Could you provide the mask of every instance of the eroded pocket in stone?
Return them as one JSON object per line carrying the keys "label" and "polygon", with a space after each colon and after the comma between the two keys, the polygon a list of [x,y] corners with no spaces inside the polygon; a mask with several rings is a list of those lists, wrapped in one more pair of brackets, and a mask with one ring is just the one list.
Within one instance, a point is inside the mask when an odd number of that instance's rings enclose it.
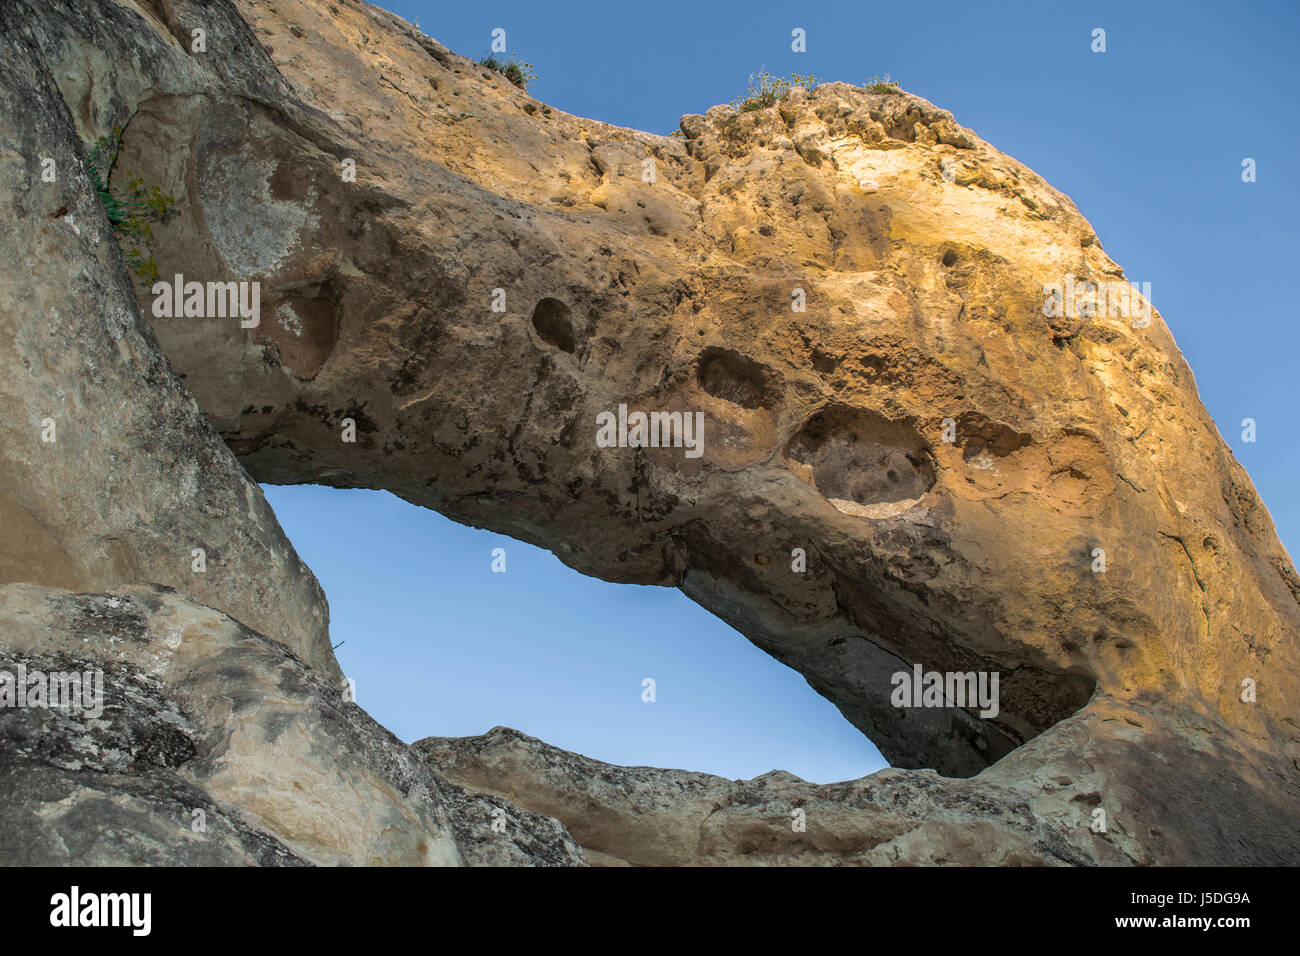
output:
{"label": "eroded pocket in stone", "polygon": [[749,409],[770,407],[770,386],[771,372],[764,366],[732,350],[711,347],[702,353],[699,365],[699,382],[702,389],[710,395]]}
{"label": "eroded pocket in stone", "polygon": [[936,475],[928,444],[909,421],[892,421],[872,411],[837,405],[814,415],[788,443],[785,454],[788,466],[845,514],[879,519],[897,515],[916,505],[935,483]]}
{"label": "eroded pocket in stone", "polygon": [[532,323],[540,338],[546,343],[567,353],[573,353],[577,344],[569,307],[558,299],[548,297],[542,299],[537,303],[532,318]]}
{"label": "eroded pocket in stone", "polygon": [[957,435],[964,461],[973,467],[986,469],[993,466],[994,459],[1001,459],[1013,455],[1023,447],[1033,444],[1033,437],[974,412],[969,412],[961,415],[957,423]]}

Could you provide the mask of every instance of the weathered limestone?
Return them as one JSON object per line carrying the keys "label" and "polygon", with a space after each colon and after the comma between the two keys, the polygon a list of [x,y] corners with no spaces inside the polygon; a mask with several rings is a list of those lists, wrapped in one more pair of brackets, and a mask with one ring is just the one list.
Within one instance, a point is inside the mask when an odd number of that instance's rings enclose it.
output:
{"label": "weathered limestone", "polygon": [[818,785],[777,770],[746,782],[678,770],[614,766],[555,748],[512,730],[496,728],[481,737],[424,739],[413,746],[445,778],[559,820],[581,845],[591,865],[1166,865],[1220,865],[1248,860],[1257,865],[1293,865],[1296,859],[1294,791],[1276,784],[1288,776],[1288,761],[1263,749],[1235,750],[1239,742],[1198,718],[1139,703],[1124,706],[1103,699],[1037,737],[973,779],[945,778],[930,771],[887,769],[857,780]]}
{"label": "weathered limestone", "polygon": [[[0,54],[7,66],[0,84],[0,164],[19,189],[1,194],[0,252],[16,267],[0,285],[0,639],[0,680],[26,672],[98,670],[103,679],[102,714],[6,704],[0,710],[0,864],[155,865],[459,864],[484,865],[582,865],[582,853],[557,823],[442,781],[339,691],[341,675],[329,644],[327,604],[314,577],[293,551],[257,485],[249,478],[169,367],[132,295],[130,279],[79,158],[103,127],[75,129],[39,44],[58,50],[64,83],[95,74],[123,50],[95,48],[83,30],[108,40],[118,16],[136,30],[139,15],[109,3],[97,11],[6,3],[0,14]],[[139,581],[162,582],[237,616],[239,621],[168,588]],[[54,158],[55,180],[41,180],[44,157]],[[74,105],[94,110],[102,85]],[[196,572],[192,548],[204,549],[203,570]],[[113,588],[105,593],[72,593],[64,588]],[[133,80],[128,70],[100,76]]]}
{"label": "weathered limestone", "polygon": [[[89,595],[14,583],[0,588],[0,670],[19,660],[44,671],[101,668],[105,674],[104,712],[98,718],[60,708],[5,709],[0,725],[0,843],[6,863],[289,865],[583,865],[583,854],[557,823],[445,782],[322,675],[262,635],[167,588],[138,586]],[[204,811],[204,830],[194,830],[194,810]]]}
{"label": "weathered limestone", "polygon": [[[0,583],[22,581],[63,588],[98,590],[146,580],[174,586],[286,644],[324,675],[341,677],[328,640],[328,608],[318,583],[291,547],[260,490],[236,461],[162,356],[148,322],[141,317],[103,210],[82,166],[83,146],[106,130],[74,129],[39,42],[55,43],[84,70],[106,69],[114,48],[97,51],[80,32],[97,25],[91,10],[56,4],[29,6],[7,2],[0,16],[0,54],[7,65],[0,87],[0,167],[10,187],[0,191],[0,258],[9,265],[0,289]],[[45,158],[53,159],[55,182],[42,181]],[[195,549],[202,549],[205,572],[195,573]]]}
{"label": "weathered limestone", "polygon": [[[1243,677],[1273,684],[1295,667],[1296,579],[1265,512],[1198,401],[1190,375],[1161,319],[1140,330],[1121,317],[1047,319],[1042,310],[1044,283],[1123,276],[1069,200],[924,101],[829,84],[762,112],[685,117],[682,142],[561,115],[371,7],[288,2],[240,8],[300,97],[340,120],[307,130],[246,106],[148,101],[126,131],[132,162],[187,197],[159,256],[163,273],[251,277],[305,298],[249,334],[224,321],[157,321],[159,339],[219,428],[259,478],[387,488],[414,502],[545,545],[578,569],[617,580],[677,585],[804,674],[900,764],[968,775],[1083,706],[1095,688],[1124,698],[1149,689],[1260,739],[1289,740],[1295,705],[1276,690],[1249,707],[1238,699]],[[893,709],[881,688],[915,662],[936,670],[999,670],[1003,676],[999,718]],[[706,453],[695,461],[676,449],[598,449],[595,416],[619,407],[705,412]],[[247,268],[224,255],[219,223],[256,192],[276,211],[258,233],[262,259]],[[807,573],[790,572],[792,549],[808,553]],[[339,440],[345,418],[356,421],[357,443]],[[355,184],[339,175],[342,158],[356,160]],[[880,458],[896,479],[867,480]],[[1105,574],[1092,572],[1095,547],[1109,556]],[[254,145],[223,146],[234,127]],[[943,419],[955,421],[956,443],[942,441]],[[791,311],[794,290],[803,290],[807,311]],[[490,311],[499,287],[508,311]]]}
{"label": "weathered limestone", "polygon": [[[1248,479],[1218,435],[1163,319],[1045,312],[1045,286],[1125,279],[1070,200],[923,99],[826,84],[754,113],[718,107],[682,119],[680,138],[657,137],[559,113],[381,11],[357,2],[94,2],[77,11],[8,0],[30,31],[2,30],[31,72],[6,81],[7,110],[31,98],[39,107],[0,144],[16,181],[14,253],[54,265],[35,297],[52,339],[33,326],[30,288],[4,284],[0,315],[30,367],[5,378],[4,500],[4,580],[99,590],[146,579],[172,585],[278,641],[333,681],[321,598],[256,493],[170,376],[126,295],[126,276],[79,171],[47,203],[34,175],[43,149],[76,156],[70,122],[84,141],[125,126],[120,165],[179,198],[153,249],[163,278],[260,284],[261,318],[152,318],[158,343],[211,422],[257,480],[371,487],[549,548],[574,568],[611,580],[676,586],[808,678],[902,770],[822,788],[781,776],[736,784],[681,772],[613,769],[520,739],[425,742],[421,752],[462,784],[559,818],[599,862],[977,862],[1116,863],[1280,863],[1300,857],[1299,579]],[[358,808],[337,847],[232,783],[263,757],[250,743],[224,776],[202,778],[288,850],[241,837],[226,852],[334,860],[367,858],[373,818]],[[893,707],[890,676],[913,669],[999,673],[999,709]],[[597,418],[620,409],[704,414],[704,453],[598,444]],[[409,824],[412,839],[372,851],[397,862],[432,856],[472,855],[437,816],[444,803],[405,796],[384,808]],[[89,406],[114,409],[93,441],[78,428],[53,463],[38,458],[37,425],[57,399],[82,424]],[[240,562],[239,575],[191,576],[178,539],[201,538]],[[98,477],[138,489],[72,508]],[[566,857],[560,829],[521,856]],[[808,807],[806,834],[789,830],[791,803]],[[210,475],[193,508],[177,489]],[[192,28],[206,29],[208,54],[188,50]],[[347,766],[359,744],[333,742]]]}

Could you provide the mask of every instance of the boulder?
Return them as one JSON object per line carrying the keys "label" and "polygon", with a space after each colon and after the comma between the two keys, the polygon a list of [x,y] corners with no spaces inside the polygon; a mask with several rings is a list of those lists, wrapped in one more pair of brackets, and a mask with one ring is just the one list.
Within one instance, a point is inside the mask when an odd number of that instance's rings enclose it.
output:
{"label": "boulder", "polygon": [[[1,846],[9,847],[3,862],[111,865],[585,865],[582,851],[556,822],[447,782],[329,680],[274,641],[168,587],[138,585],[101,593],[77,593],[22,584],[0,586],[0,681],[13,674],[19,686],[49,682],[51,674],[82,674],[85,698],[73,697],[72,706],[7,706],[0,713]],[[97,701],[89,691],[94,673],[103,684]]]}

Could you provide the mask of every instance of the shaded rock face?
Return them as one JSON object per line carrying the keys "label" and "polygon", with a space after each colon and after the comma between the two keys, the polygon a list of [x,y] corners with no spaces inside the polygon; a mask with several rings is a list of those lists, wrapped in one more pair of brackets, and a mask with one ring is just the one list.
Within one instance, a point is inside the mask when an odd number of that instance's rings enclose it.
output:
{"label": "shaded rock face", "polygon": [[[141,25],[152,10],[104,3],[96,9],[7,3],[0,10],[0,56],[11,66],[0,79],[0,162],[20,188],[4,194],[3,252],[23,269],[0,284],[0,618],[0,864],[153,865],[583,865],[582,852],[558,823],[439,778],[344,695],[329,640],[327,606],[318,584],[286,539],[265,499],[175,375],[139,308],[107,219],[82,166],[85,144],[107,131],[85,120],[100,110],[133,112],[131,75],[122,76],[129,98],[93,79],[71,111],[51,78],[50,64],[62,64],[64,82],[87,78],[125,52],[119,41],[136,33],[175,46]],[[97,681],[96,707],[72,707],[17,694],[55,674]],[[262,56],[263,70],[225,78],[264,99],[276,78]],[[245,36],[245,55],[261,54],[230,7],[211,11],[228,36]],[[146,45],[142,67],[166,69],[167,56]],[[54,159],[55,179],[41,179],[45,157]]]}
{"label": "shaded rock face", "polygon": [[[93,2],[77,10],[10,0],[1,36],[24,69],[5,79],[6,109],[33,117],[6,133],[3,160],[27,187],[13,199],[15,257],[52,263],[33,324],[30,291],[5,284],[0,306],[24,370],[5,377],[4,516],[3,580],[85,590],[157,579],[271,637],[333,681],[322,599],[260,498],[158,355],[82,172],[39,186],[39,155],[54,149],[79,171],[77,143],[125,127],[119,165],[179,199],[152,248],[163,278],[260,284],[260,316],[248,329],[235,316],[157,316],[152,289],[134,293],[176,375],[257,480],[387,489],[415,503],[549,548],[575,569],[610,580],[676,586],[803,675],[901,767],[939,771],[895,772],[825,789],[784,777],[737,785],[691,775],[719,809],[714,833],[671,796],[676,771],[638,771],[636,788],[671,806],[649,832],[598,778],[630,774],[517,741],[443,742],[422,751],[459,768],[463,787],[514,794],[520,806],[559,818],[604,862],[961,862],[992,841],[1003,862],[1277,862],[1300,853],[1297,712],[1298,579],[1260,500],[1214,429],[1163,319],[1044,309],[1046,285],[1125,280],[1069,199],[924,100],[827,84],[750,114],[719,107],[682,119],[681,138],[657,137],[559,113],[381,11],[357,2]],[[263,757],[250,743],[225,775],[205,769],[200,781],[302,860],[451,861],[487,851],[444,817],[445,801],[410,795],[406,765],[366,779],[402,797],[362,797],[337,843],[239,783]],[[999,675],[998,706],[896,707],[893,675],[921,671]],[[37,425],[54,399],[113,410],[95,441],[73,439],[53,462],[37,458]],[[695,441],[636,448],[596,440],[603,414],[677,412]],[[215,535],[244,566],[238,578],[190,575],[176,540]],[[789,831],[789,802],[817,800],[837,837]],[[375,813],[402,820],[412,839],[374,848]],[[568,852],[557,827],[520,856],[564,860]],[[583,829],[581,805],[610,807],[603,830]],[[363,764],[368,740],[329,743]],[[133,490],[94,500],[95,477]],[[893,815],[868,808],[896,799],[912,809]]]}
{"label": "shaded rock face", "polygon": [[931,771],[887,769],[857,780],[819,786],[778,770],[741,782],[680,770],[614,766],[558,749],[513,730],[499,727],[480,737],[425,739],[414,744],[415,751],[448,778],[560,820],[582,846],[591,865],[1044,865],[1222,865],[1226,860],[1276,866],[1295,864],[1295,790],[1275,785],[1288,774],[1288,761],[1271,752],[1246,749],[1197,718],[1157,708],[1100,701],[1042,734],[973,779],[944,778]]}
{"label": "shaded rock face", "polygon": [[559,824],[496,799],[466,790],[442,778],[322,676],[275,642],[170,589],[144,585],[88,595],[13,583],[0,588],[0,671],[15,675],[20,664],[31,674],[103,672],[102,712],[84,707],[7,708],[0,723],[0,840],[6,863],[285,865],[584,865],[582,852]]}
{"label": "shaded rock face", "polygon": [[[0,164],[13,188],[0,192],[0,253],[11,268],[0,288],[0,583],[27,582],[72,589],[96,590],[146,580],[176,587],[290,646],[321,673],[341,678],[328,638],[328,607],[317,581],[289,544],[261,491],[231,454],[160,352],[148,322],[142,318],[109,225],[81,162],[85,149],[51,77],[37,39],[57,43],[63,55],[81,58],[87,68],[106,67],[113,48],[96,53],[90,38],[70,29],[65,17],[83,30],[96,23],[89,12],[53,4],[33,8],[6,2],[0,34],[5,63],[15,64],[0,85]],[[46,159],[53,161],[54,182],[43,181]],[[139,16],[109,4],[136,24]],[[102,133],[81,129],[87,142]]]}

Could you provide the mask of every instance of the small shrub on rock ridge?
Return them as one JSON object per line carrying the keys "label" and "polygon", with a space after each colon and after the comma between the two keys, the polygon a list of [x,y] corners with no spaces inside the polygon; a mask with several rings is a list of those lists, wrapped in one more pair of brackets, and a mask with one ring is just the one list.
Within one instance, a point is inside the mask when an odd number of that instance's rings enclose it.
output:
{"label": "small shrub on rock ridge", "polygon": [[889,74],[881,76],[873,76],[864,81],[863,88],[865,92],[877,94],[899,94],[902,92],[897,82],[890,79]]}
{"label": "small shrub on rock ridge", "polygon": [[810,91],[819,81],[816,77],[797,74],[793,74],[789,80],[782,77],[774,77],[765,70],[759,72],[756,77],[757,82],[752,84],[747,92],[733,99],[730,105],[740,112],[749,112],[773,106],[785,97],[794,87],[802,87]]}
{"label": "small shrub on rock ridge", "polygon": [[530,84],[538,78],[532,64],[519,60],[512,53],[508,61],[503,60],[492,54],[488,54],[479,59],[478,63],[482,66],[500,73],[510,82],[525,92]]}
{"label": "small shrub on rock ridge", "polygon": [[159,187],[147,185],[142,179],[127,172],[127,188],[114,193],[109,184],[109,177],[121,145],[122,128],[116,126],[109,134],[98,139],[88,152],[86,163],[90,178],[116,236],[125,260],[147,286],[158,279],[157,265],[147,246],[154,240],[152,225],[165,220],[175,205],[175,197],[163,193]]}

